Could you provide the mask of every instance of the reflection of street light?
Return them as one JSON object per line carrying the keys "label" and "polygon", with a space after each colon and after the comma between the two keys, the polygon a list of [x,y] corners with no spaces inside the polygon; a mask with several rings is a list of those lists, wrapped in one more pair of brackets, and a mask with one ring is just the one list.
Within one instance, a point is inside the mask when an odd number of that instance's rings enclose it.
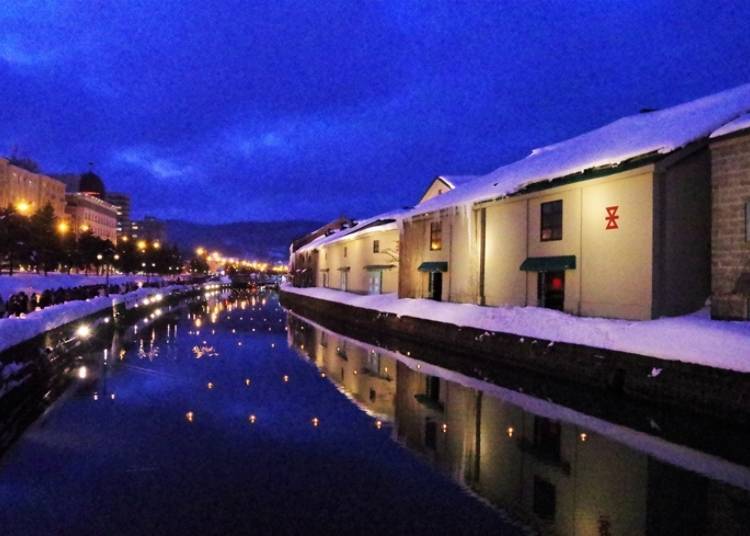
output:
{"label": "reflection of street light", "polygon": [[77,337],[81,339],[85,339],[89,337],[91,334],[91,327],[85,324],[82,324],[77,328],[75,333]]}

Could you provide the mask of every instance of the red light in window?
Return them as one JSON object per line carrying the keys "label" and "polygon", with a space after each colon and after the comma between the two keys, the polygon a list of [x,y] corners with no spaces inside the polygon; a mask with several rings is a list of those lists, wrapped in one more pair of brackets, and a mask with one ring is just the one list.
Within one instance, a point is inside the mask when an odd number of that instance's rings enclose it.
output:
{"label": "red light in window", "polygon": [[563,283],[562,278],[557,277],[553,277],[551,283],[551,288],[554,290],[561,290],[563,286]]}

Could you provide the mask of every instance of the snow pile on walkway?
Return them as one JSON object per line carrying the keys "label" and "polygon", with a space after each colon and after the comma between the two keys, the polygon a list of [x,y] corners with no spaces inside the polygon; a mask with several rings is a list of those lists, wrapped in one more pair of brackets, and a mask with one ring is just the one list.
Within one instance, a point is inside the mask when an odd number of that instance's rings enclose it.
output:
{"label": "snow pile on walkway", "polygon": [[[105,276],[58,273],[50,273],[46,276],[42,274],[30,273],[17,273],[12,276],[6,274],[0,275],[0,295],[5,301],[12,294],[23,291],[29,295],[34,292],[40,293],[48,289],[52,289],[104,284],[106,280]],[[110,275],[110,285],[122,284],[132,282],[147,282],[147,275]],[[169,278],[152,277],[148,281],[167,280]]]}
{"label": "snow pile on walkway", "polygon": [[299,288],[284,286],[283,291],[387,313],[443,322],[465,327],[515,334],[520,336],[583,345],[750,373],[750,322],[713,321],[705,310],[690,315],[646,321],[631,321],[611,319],[579,317],[556,311],[534,307],[488,307],[420,299],[398,299],[395,294],[359,295],[326,288]]}
{"label": "snow pile on walkway", "polygon": [[102,296],[86,300],[75,300],[38,310],[21,317],[12,317],[0,319],[0,353],[5,350],[45,332],[124,302],[127,306],[147,297],[159,294],[165,295],[188,288],[181,285],[176,285],[160,288],[144,288],[122,295]]}

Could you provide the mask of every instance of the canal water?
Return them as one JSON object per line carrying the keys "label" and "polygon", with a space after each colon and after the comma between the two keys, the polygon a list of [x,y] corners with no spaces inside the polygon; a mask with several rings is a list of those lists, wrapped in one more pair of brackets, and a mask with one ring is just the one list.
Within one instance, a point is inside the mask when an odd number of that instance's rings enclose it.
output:
{"label": "canal water", "polygon": [[145,319],[127,336],[105,341],[79,363],[72,388],[0,459],[0,534],[252,534],[256,533],[505,534],[550,533],[566,535],[746,534],[750,523],[750,470],[745,463],[666,438],[654,424],[653,433],[636,430],[423,361],[349,338],[281,309],[275,294],[211,292],[155,320]]}

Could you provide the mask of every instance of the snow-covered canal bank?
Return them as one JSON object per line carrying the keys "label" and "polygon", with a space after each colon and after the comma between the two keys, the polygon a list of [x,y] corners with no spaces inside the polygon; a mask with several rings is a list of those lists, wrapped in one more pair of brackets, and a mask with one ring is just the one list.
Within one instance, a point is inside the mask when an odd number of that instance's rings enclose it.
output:
{"label": "snow-covered canal bank", "polygon": [[289,293],[381,312],[441,322],[454,325],[541,339],[557,342],[569,343],[742,372],[750,372],[750,322],[744,321],[735,322],[711,320],[706,309],[691,315],[644,321],[633,321],[580,317],[557,311],[535,307],[492,307],[436,301],[425,299],[398,299],[396,294],[360,295],[328,288],[300,288],[285,286],[283,290]]}

